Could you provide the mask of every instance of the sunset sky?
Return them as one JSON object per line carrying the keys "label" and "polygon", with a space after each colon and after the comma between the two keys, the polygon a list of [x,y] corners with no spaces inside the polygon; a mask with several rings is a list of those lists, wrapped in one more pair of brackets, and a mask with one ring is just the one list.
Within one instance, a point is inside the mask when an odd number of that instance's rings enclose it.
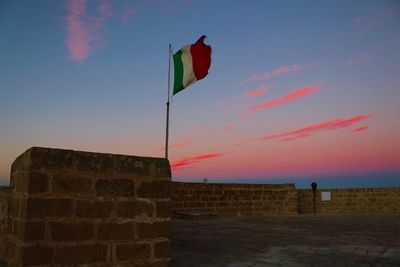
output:
{"label": "sunset sky", "polygon": [[172,45],[174,51],[197,40],[203,34],[207,36],[205,43],[212,47],[212,61],[208,76],[173,97],[171,109],[170,158],[173,181],[201,181],[206,177],[210,182],[295,183],[299,187],[307,187],[314,180],[324,187],[400,186],[400,1],[359,1],[261,1],[155,0],[130,1],[94,0],[38,1],[0,0],[0,185],[8,184],[11,164],[16,157],[32,146],[37,146],[154,157],[164,157],[168,62],[168,44]]}

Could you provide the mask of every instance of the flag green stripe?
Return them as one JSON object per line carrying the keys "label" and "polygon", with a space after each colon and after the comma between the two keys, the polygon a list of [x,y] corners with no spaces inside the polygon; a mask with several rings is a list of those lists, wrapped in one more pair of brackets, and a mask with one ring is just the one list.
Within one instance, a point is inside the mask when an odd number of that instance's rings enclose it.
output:
{"label": "flag green stripe", "polygon": [[184,69],[182,61],[182,52],[180,49],[178,52],[173,55],[174,65],[174,82],[173,95],[183,90],[184,89],[183,82],[183,75]]}

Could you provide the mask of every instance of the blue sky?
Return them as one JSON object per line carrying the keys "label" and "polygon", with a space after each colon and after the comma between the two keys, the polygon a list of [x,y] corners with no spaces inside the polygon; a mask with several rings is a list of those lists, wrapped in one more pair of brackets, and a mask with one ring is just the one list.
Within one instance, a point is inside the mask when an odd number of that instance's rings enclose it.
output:
{"label": "blue sky", "polygon": [[398,119],[400,112],[400,3],[396,1],[204,1],[179,0],[115,1],[110,0],[24,1],[2,0],[0,7],[0,183],[8,184],[10,165],[16,157],[31,146],[41,146],[100,152],[162,157],[165,131],[165,105],[167,94],[168,44],[176,51],[186,44],[194,43],[202,34],[207,35],[206,43],[212,46],[212,63],[207,77],[173,97],[171,115],[170,161],[173,168],[173,180],[199,181],[206,176],[210,181],[249,182],[294,182],[304,186],[312,180],[319,180],[327,186],[400,186],[400,130]]}

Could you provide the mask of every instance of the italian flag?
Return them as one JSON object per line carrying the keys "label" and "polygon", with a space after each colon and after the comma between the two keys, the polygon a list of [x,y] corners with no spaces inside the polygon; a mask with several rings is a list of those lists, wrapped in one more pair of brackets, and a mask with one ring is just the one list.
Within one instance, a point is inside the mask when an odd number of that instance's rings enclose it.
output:
{"label": "italian flag", "polygon": [[208,72],[211,62],[211,47],[203,43],[206,36],[202,35],[195,44],[187,45],[182,48],[173,55],[174,67],[174,82],[173,95],[174,95],[191,85],[197,81],[202,79],[207,76]]}

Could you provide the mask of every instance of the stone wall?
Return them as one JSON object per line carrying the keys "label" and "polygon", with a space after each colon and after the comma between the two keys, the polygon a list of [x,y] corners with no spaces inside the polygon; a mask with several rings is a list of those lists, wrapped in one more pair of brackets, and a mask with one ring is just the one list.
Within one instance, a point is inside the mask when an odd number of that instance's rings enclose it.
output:
{"label": "stone wall", "polygon": [[9,187],[6,187],[0,186],[0,260],[4,258],[4,251],[6,239],[6,223],[7,221],[6,216],[7,218],[8,200],[7,202],[9,191]]}
{"label": "stone wall", "polygon": [[[400,214],[400,188],[361,188],[357,189],[327,189],[317,190],[317,213],[360,213],[383,214]],[[299,213],[313,213],[313,194],[311,189],[298,189],[298,207]],[[331,201],[322,201],[321,196],[321,192],[331,192]]]}
{"label": "stone wall", "polygon": [[232,215],[258,215],[297,214],[297,191],[294,184],[271,185],[231,184],[188,183],[177,182],[173,182],[171,191],[172,207],[173,213],[184,212],[204,212],[227,216]]}
{"label": "stone wall", "polygon": [[169,235],[170,211],[170,167],[167,159],[148,158],[41,148],[31,148],[13,162],[11,174],[11,190],[9,200],[7,232],[6,259],[10,266],[131,266],[161,267],[168,265],[170,244]]}

